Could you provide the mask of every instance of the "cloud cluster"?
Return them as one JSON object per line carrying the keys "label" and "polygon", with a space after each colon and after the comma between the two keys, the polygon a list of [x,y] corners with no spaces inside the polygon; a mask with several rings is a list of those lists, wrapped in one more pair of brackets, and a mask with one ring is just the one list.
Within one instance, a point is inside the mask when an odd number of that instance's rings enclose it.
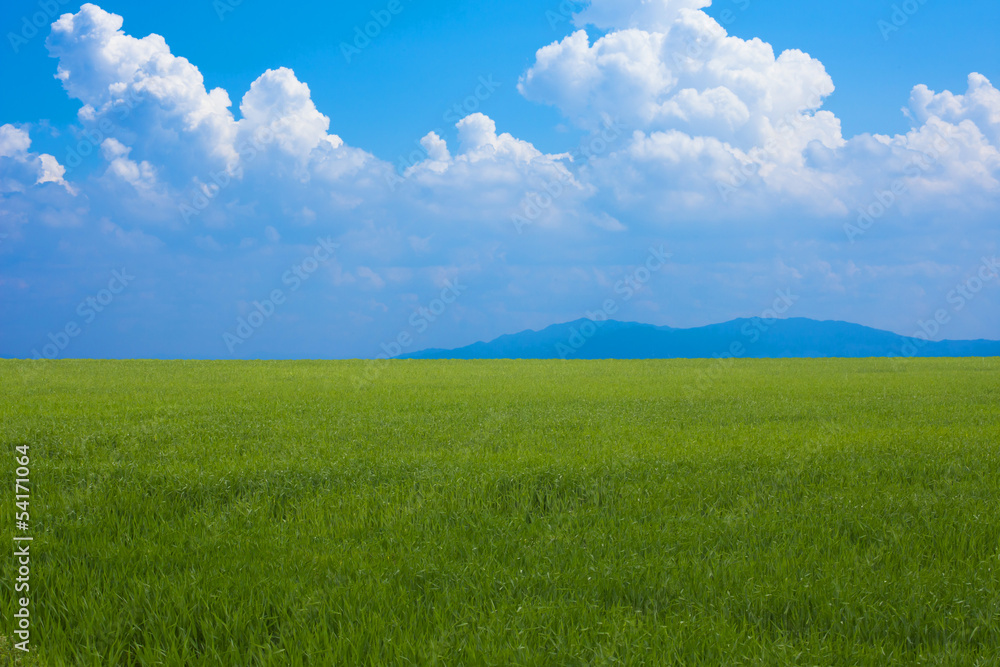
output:
{"label": "cloud cluster", "polygon": [[[173,196],[184,223],[199,222],[211,227],[227,227],[236,218],[280,216],[287,219],[364,218],[358,210],[410,207],[450,219],[469,217],[486,201],[513,208],[528,182],[566,171],[555,156],[545,156],[529,143],[498,132],[492,119],[478,113],[458,121],[459,145],[454,155],[434,132],[423,139],[429,157],[400,176],[391,165],[329,133],[330,121],[314,105],[308,86],[286,67],[267,71],[254,81],[240,102],[238,120],[232,111],[229,94],[222,89],[206,90],[203,77],[193,63],[173,54],[161,36],[132,37],[122,30],[123,18],[86,3],[77,14],[66,14],[56,21],[46,45],[58,61],[58,76],[69,95],[83,103],[78,115],[85,132],[104,137],[100,151],[106,162],[105,181],[117,180],[132,187],[136,198]],[[451,210],[442,210],[442,201],[451,201]],[[427,198],[426,189],[434,188],[436,197]]]}
{"label": "cloud cluster", "polygon": [[[822,63],[795,49],[776,56],[771,46],[757,39],[748,41],[727,35],[722,27],[704,12],[681,8],[672,23],[654,20],[655,30],[632,27],[612,31],[592,43],[584,29],[538,51],[535,64],[524,74],[518,88],[529,99],[556,106],[582,127],[593,127],[610,116],[626,125],[647,131],[680,130],[690,135],[714,137],[745,150],[768,142],[786,125],[794,123],[799,131],[789,138],[810,135],[832,147],[841,142],[839,122],[828,112],[812,115],[835,88]],[[643,9],[660,3],[643,3]]]}
{"label": "cloud cluster", "polygon": [[175,167],[182,176],[202,165],[218,167],[235,158],[233,147],[235,129],[228,94],[220,88],[206,92],[201,72],[185,58],[174,56],[163,38],[153,33],[139,40],[122,32],[123,18],[86,3],[77,14],[64,14],[54,24],[46,43],[51,55],[58,59],[57,75],[69,95],[83,104],[78,114],[84,128],[98,128],[104,119],[113,124],[116,139],[133,149],[142,158],[164,167],[161,171],[166,178],[179,177],[166,168]]}
{"label": "cloud cluster", "polygon": [[839,118],[821,106],[835,86],[821,62],[794,48],[778,54],[766,42],[736,38],[700,9],[710,4],[704,0],[632,0],[626,3],[596,0],[574,17],[578,26],[593,25],[607,33],[593,41],[583,29],[537,51],[535,62],[522,77],[518,89],[529,99],[554,106],[581,128],[590,129],[611,117],[633,129],[633,137],[620,150],[591,164],[590,179],[606,197],[601,203],[621,215],[646,218],[650,224],[723,218],[742,223],[767,219],[845,217],[896,181],[913,193],[910,205],[943,210],[961,200],[963,210],[984,210],[996,205],[999,92],[983,75],[971,74],[966,95],[935,94],[919,84],[914,90],[908,114],[915,126],[905,135],[843,137]]}

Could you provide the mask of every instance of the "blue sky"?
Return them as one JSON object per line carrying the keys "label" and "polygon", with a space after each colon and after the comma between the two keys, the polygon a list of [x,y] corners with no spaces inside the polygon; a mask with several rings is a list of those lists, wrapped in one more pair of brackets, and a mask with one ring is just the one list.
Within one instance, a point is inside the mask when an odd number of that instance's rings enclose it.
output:
{"label": "blue sky", "polygon": [[[673,256],[624,306],[617,318],[688,327],[762,313],[782,289],[798,294],[793,316],[848,320],[910,335],[941,310],[949,315],[936,338],[1000,338],[997,279],[978,277],[996,253],[1000,204],[1000,49],[995,38],[1000,12],[995,3],[723,0],[556,2],[417,2],[294,3],[183,1],[169,7],[117,1],[91,5],[51,2],[7,2],[1,11],[0,86],[0,355],[78,357],[371,357],[403,337],[410,349],[457,345],[580,317],[599,308],[654,250],[664,246]],[[367,25],[374,36],[367,43],[353,40]]]}

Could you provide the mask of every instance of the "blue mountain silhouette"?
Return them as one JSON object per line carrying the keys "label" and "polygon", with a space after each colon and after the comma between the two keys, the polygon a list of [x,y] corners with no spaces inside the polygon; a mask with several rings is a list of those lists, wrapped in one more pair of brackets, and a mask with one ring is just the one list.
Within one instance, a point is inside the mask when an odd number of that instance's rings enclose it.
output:
{"label": "blue mountain silhouette", "polygon": [[888,357],[981,357],[1000,356],[1000,342],[983,340],[963,341],[928,341],[846,322],[796,318],[773,320],[752,318],[687,329],[681,329],[630,322],[612,321],[596,322],[586,319],[550,326],[539,331],[529,330],[450,350],[431,349],[403,355],[399,358],[422,359],[647,359],[737,357],[745,358]]}

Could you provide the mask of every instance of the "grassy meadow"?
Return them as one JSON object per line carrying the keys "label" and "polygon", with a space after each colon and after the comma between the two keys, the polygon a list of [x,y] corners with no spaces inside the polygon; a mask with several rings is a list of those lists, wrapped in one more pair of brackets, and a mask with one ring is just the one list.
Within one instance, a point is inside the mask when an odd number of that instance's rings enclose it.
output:
{"label": "grassy meadow", "polygon": [[[15,446],[31,446],[32,653],[13,662],[9,638],[0,653],[9,664],[80,665],[1000,665],[1000,359],[865,360],[626,361],[336,362],[0,362],[0,440],[4,444],[2,537],[10,544],[14,531]],[[12,635],[14,563],[3,559],[0,635]]]}

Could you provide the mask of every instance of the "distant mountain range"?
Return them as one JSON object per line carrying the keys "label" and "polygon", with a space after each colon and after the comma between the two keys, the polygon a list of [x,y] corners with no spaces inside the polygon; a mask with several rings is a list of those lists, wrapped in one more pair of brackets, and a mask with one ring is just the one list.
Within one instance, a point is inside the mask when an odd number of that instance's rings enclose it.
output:
{"label": "distant mountain range", "polygon": [[843,357],[979,357],[1000,356],[1000,342],[983,340],[931,342],[846,322],[813,320],[802,318],[771,320],[753,318],[688,329],[681,329],[637,323],[613,321],[596,322],[586,319],[551,326],[539,331],[528,330],[451,350],[431,349],[400,356],[411,359],[648,359],[733,357],[746,358]]}

